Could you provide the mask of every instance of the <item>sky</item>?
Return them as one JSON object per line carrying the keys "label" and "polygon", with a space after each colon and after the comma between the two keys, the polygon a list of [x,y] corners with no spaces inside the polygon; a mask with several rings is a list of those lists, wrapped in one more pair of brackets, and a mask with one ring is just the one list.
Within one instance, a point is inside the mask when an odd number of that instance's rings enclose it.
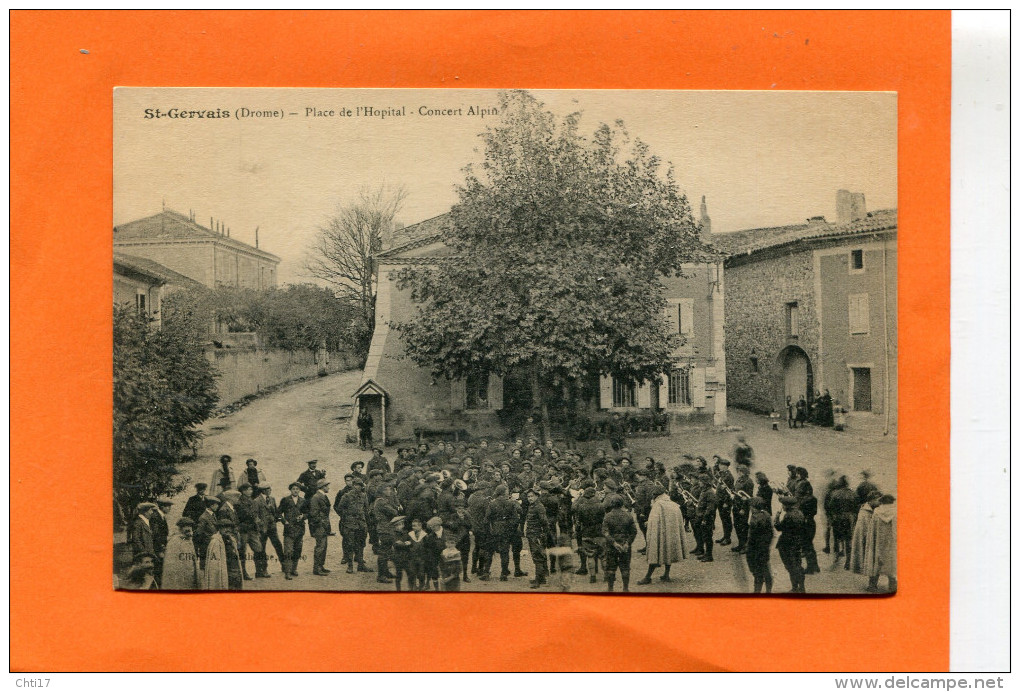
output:
{"label": "sky", "polygon": [[[254,245],[255,227],[259,228],[260,247],[281,257],[280,283],[304,282],[301,263],[317,231],[337,206],[352,200],[364,186],[403,185],[409,194],[397,219],[408,225],[444,213],[457,201],[455,186],[464,179],[463,166],[479,159],[480,133],[499,116],[484,113],[496,104],[495,90],[196,89],[121,88],[114,95],[114,225],[155,214],[165,206],[185,214],[193,210],[199,223],[207,226],[211,217],[231,228],[231,237]],[[896,94],[857,92],[532,90],[533,94],[558,116],[581,110],[583,132],[592,133],[600,123],[622,119],[631,135],[646,142],[653,153],[674,164],[678,181],[697,215],[701,196],[705,195],[714,233],[801,222],[818,214],[834,221],[837,189],[864,192],[868,211],[897,207]],[[180,111],[229,110],[231,118],[145,117],[176,108]],[[365,115],[356,108],[403,109],[404,116]],[[235,119],[239,108],[268,115]]]}

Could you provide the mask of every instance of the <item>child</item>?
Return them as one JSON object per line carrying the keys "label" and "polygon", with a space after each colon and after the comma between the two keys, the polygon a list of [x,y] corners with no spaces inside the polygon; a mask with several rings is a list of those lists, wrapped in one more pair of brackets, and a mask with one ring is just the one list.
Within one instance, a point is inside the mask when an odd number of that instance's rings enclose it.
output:
{"label": "child", "polygon": [[408,534],[410,541],[408,551],[408,561],[409,589],[414,590],[425,590],[425,567],[426,545],[423,541],[427,535],[423,529],[420,519],[412,519],[411,530]]}
{"label": "child", "polygon": [[443,523],[441,517],[435,516],[427,521],[426,525],[429,532],[423,540],[425,557],[424,561],[425,571],[425,590],[432,584],[435,590],[439,591],[439,583],[440,565],[445,544]]}
{"label": "child", "polygon": [[389,522],[393,528],[394,536],[392,559],[395,569],[394,583],[396,591],[401,591],[401,583],[404,573],[408,572],[409,587],[411,583],[411,576],[408,570],[409,562],[409,553],[411,542],[408,534],[405,530],[405,516],[396,516]]}

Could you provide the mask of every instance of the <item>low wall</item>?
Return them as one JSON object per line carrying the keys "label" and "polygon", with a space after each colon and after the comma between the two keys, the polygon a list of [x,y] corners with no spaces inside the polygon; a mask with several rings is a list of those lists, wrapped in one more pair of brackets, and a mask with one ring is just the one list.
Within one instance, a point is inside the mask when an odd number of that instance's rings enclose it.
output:
{"label": "low wall", "polygon": [[323,350],[316,353],[308,351],[291,352],[273,349],[242,349],[224,348],[206,350],[206,357],[216,368],[219,399],[218,406],[223,407],[273,386],[309,377],[348,370],[356,364],[355,358],[345,353],[334,353]]}

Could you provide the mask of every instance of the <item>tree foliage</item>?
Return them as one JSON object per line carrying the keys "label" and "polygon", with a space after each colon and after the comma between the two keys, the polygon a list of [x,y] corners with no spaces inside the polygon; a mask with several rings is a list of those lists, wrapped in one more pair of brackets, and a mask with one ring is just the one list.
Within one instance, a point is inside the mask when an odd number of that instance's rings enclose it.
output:
{"label": "tree foliage", "polygon": [[352,202],[339,205],[318,229],[314,242],[307,255],[304,263],[305,275],[325,282],[341,296],[359,305],[361,318],[369,338],[374,328],[375,294],[372,266],[372,256],[381,250],[383,238],[394,229],[395,219],[408,195],[404,188],[381,185],[375,188],[363,187]]}
{"label": "tree foliage", "polygon": [[225,325],[230,332],[254,332],[263,346],[291,351],[327,349],[333,351],[355,350],[360,347],[365,338],[358,308],[347,299],[339,297],[330,289],[312,284],[296,284],[268,290],[222,287],[214,289],[196,288],[176,292],[164,299],[164,314],[171,314],[182,320],[189,320],[196,328],[208,330],[218,322]]}
{"label": "tree foliage", "polygon": [[502,92],[500,122],[482,133],[484,159],[479,166],[468,168],[443,239],[455,256],[441,263],[403,269],[398,276],[398,287],[410,289],[418,308],[413,319],[396,325],[404,338],[411,358],[437,375],[456,377],[483,370],[503,374],[514,368],[530,368],[533,386],[576,381],[602,374],[633,381],[646,381],[669,369],[678,338],[669,334],[664,314],[665,300],[661,277],[679,275],[682,263],[701,247],[688,201],[678,188],[672,168],[653,155],[644,143],[630,138],[622,122],[600,125],[590,137],[581,134],[579,112],[558,118],[527,92]]}
{"label": "tree foliage", "polygon": [[147,320],[130,307],[119,306],[114,309],[113,330],[113,384],[114,406],[113,459],[115,499],[128,510],[140,501],[163,495],[171,496],[181,491],[187,479],[178,478],[177,466],[185,451],[193,447],[202,435],[196,427],[211,415],[217,400],[213,368],[204,356],[200,333],[188,319],[177,319],[172,310],[164,314],[162,328],[154,331]]}

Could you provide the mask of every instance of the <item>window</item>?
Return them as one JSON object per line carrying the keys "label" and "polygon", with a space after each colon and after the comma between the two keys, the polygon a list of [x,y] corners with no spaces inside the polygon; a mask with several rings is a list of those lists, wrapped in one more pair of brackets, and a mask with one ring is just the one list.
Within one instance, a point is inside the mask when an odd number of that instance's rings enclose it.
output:
{"label": "window", "polygon": [[613,408],[626,408],[635,406],[636,396],[634,384],[625,382],[614,377],[613,380]]}
{"label": "window", "polygon": [[471,410],[484,409],[488,409],[488,395],[489,377],[487,372],[469,374],[466,381],[466,409]]}
{"label": "window", "polygon": [[869,295],[865,293],[863,294],[851,294],[849,297],[849,322],[851,334],[868,334],[870,321],[869,306]]}
{"label": "window", "polygon": [[146,294],[142,292],[136,293],[136,310],[138,315],[143,316],[147,316],[146,299]]}
{"label": "window", "polygon": [[863,273],[865,268],[864,263],[864,252],[862,249],[850,250],[850,273]]}
{"label": "window", "polygon": [[688,335],[693,334],[693,301],[689,299],[683,299],[678,306],[679,311],[678,320],[678,330],[681,335]]}
{"label": "window", "polygon": [[788,337],[799,337],[799,324],[798,303],[794,301],[786,304],[786,328]]}
{"label": "window", "polygon": [[689,406],[692,404],[691,395],[691,382],[689,369],[678,369],[672,371],[669,376],[668,401],[669,405],[682,406]]}

